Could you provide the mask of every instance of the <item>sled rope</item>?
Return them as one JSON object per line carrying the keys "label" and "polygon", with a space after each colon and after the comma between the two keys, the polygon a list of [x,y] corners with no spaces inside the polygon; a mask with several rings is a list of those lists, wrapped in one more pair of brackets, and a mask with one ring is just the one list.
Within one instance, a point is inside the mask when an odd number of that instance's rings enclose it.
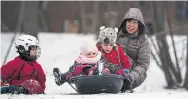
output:
{"label": "sled rope", "polygon": [[69,83],[71,82],[67,82],[74,90],[78,93],[77,89],[73,86]]}

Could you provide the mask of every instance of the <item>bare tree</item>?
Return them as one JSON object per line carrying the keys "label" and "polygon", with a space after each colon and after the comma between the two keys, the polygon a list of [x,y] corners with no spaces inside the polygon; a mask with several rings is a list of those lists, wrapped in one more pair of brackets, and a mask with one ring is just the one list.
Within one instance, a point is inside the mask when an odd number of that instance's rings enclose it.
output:
{"label": "bare tree", "polygon": [[94,11],[92,12],[94,12],[93,16],[94,14],[93,18],[92,27],[91,26],[92,31],[91,29],[92,33],[95,33],[97,29],[98,22],[99,12],[99,1],[95,1],[94,4]]}
{"label": "bare tree", "polygon": [[2,20],[1,21],[1,32],[9,32],[10,30],[7,25],[6,26]]}
{"label": "bare tree", "polygon": [[[164,32],[163,35],[158,35],[156,36],[157,44],[157,45],[159,49],[159,51],[157,51],[158,55],[160,59],[161,65],[160,67],[163,71],[164,72],[167,83],[167,87],[165,88],[178,88],[176,87],[180,84],[177,83],[177,79],[175,79],[182,76],[180,75],[178,75],[176,71],[176,69],[171,59],[171,57],[169,51],[168,44],[166,40],[166,35]],[[157,32],[164,31],[164,17],[165,19],[164,10],[165,12],[163,4],[160,2],[153,2],[153,10],[154,16],[153,20],[154,24],[154,31]]]}
{"label": "bare tree", "polygon": [[41,19],[38,19],[42,21],[40,21],[42,29],[44,32],[48,32],[49,30],[49,19],[48,15],[49,17],[47,8],[48,4],[48,1],[41,1],[41,4],[38,6],[40,6],[39,10],[40,8],[39,17]]}
{"label": "bare tree", "polygon": [[[188,61],[186,61],[186,70],[185,79],[183,87],[185,87],[188,91]],[[186,60],[188,60],[188,32],[187,35],[187,56]]]}
{"label": "bare tree", "polygon": [[175,44],[173,36],[174,35],[172,29],[172,25],[171,20],[169,16],[170,14],[171,16],[170,8],[169,10],[170,5],[169,7],[170,3],[168,2],[165,3],[166,14],[167,24],[170,31],[168,31],[170,35],[173,47],[174,54],[176,65],[175,63],[176,67],[176,71],[175,69],[176,73],[175,71],[174,74],[178,83],[181,84],[182,81],[181,72],[179,65],[179,64],[176,51],[177,51],[175,47]]}
{"label": "bare tree", "polygon": [[41,25],[39,24],[42,24],[38,22],[40,22],[39,18],[40,20],[40,10],[41,6],[40,8],[41,5],[39,1],[21,1],[21,8],[20,12],[19,19],[17,27],[17,31],[19,32],[23,32],[34,36],[37,37],[38,32],[41,31],[42,31]]}
{"label": "bare tree", "polygon": [[84,2],[82,1],[80,1],[80,7],[81,5],[80,12],[82,17],[81,18],[81,31],[84,33],[86,33],[86,16]]}

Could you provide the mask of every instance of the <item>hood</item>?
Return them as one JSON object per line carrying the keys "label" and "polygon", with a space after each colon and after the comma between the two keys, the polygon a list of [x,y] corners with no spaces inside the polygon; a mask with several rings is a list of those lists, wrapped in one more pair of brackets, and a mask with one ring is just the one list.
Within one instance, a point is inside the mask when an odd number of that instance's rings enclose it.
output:
{"label": "hood", "polygon": [[[130,8],[126,14],[125,15],[118,29],[120,33],[120,30],[121,32],[123,28],[125,28],[124,24],[125,20],[130,19],[130,18],[138,20],[141,24],[143,26],[141,26],[143,29],[144,32],[145,30],[145,24],[143,18],[143,16],[141,12],[138,8]],[[140,25],[139,28],[140,29]],[[144,33],[143,31],[142,33]]]}

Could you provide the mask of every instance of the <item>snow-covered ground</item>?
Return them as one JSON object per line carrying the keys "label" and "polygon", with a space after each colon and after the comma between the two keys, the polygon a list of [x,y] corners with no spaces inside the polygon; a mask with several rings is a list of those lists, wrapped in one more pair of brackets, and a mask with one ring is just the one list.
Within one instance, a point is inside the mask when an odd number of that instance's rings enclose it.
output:
{"label": "snow-covered ground", "polygon": [[[166,85],[166,84],[163,72],[160,69],[152,58],[151,59],[150,67],[148,71],[148,76],[144,83],[142,85],[135,89],[135,93],[129,93],[109,94],[105,94],[83,95],[79,95],[67,84],[66,83],[60,87],[55,84],[54,78],[52,73],[52,69],[55,67],[59,67],[62,72],[65,72],[72,64],[75,58],[79,53],[79,49],[80,45],[84,42],[91,42],[95,41],[95,36],[91,35],[80,35],[72,33],[66,34],[67,33],[61,34],[57,33],[40,33],[39,36],[41,51],[42,51],[41,56],[38,60],[38,62],[42,64],[43,67],[47,77],[45,95],[0,95],[2,99],[28,99],[32,98],[39,99],[73,99],[104,99],[102,98],[111,99],[117,98],[119,99],[123,99],[127,98],[134,99],[142,98],[147,99],[157,99],[161,98],[170,99],[186,99],[187,96],[188,98],[188,91],[182,90],[184,89],[176,90],[166,90],[162,88]],[[1,34],[1,65],[2,63],[5,55],[13,35],[14,34]],[[181,59],[180,61],[184,60],[184,64],[182,61],[181,64],[181,70],[185,70],[185,57],[186,53],[185,49],[183,52],[183,50],[186,44],[185,42],[177,43],[176,44],[178,51],[179,58]],[[12,59],[17,55],[15,47],[13,46],[9,55],[8,60]],[[186,37],[182,36],[177,36],[173,39],[177,42],[181,40],[186,39]],[[173,53],[172,44],[169,43],[169,45],[171,53]],[[167,40],[170,41],[170,37],[167,37]],[[185,56],[181,58],[182,54],[183,55]]]}

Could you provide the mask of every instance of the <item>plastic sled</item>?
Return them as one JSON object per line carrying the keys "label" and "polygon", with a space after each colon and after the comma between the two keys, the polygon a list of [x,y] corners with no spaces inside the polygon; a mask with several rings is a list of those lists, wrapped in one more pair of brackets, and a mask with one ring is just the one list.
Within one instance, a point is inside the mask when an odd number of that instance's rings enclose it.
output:
{"label": "plastic sled", "polygon": [[114,94],[119,93],[123,85],[124,81],[124,77],[119,75],[94,75],[90,76],[84,75],[82,76],[76,76],[71,78],[71,80],[75,85],[76,86],[75,90],[80,94],[89,94],[106,93],[112,93]]}

